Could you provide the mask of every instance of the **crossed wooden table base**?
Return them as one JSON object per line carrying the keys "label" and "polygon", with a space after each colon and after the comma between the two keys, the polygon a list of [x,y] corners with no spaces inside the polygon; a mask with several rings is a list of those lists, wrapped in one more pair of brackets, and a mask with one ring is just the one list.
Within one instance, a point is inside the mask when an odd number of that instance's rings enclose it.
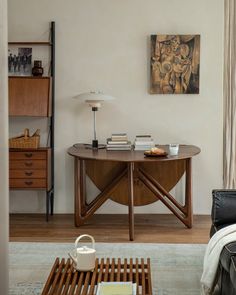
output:
{"label": "crossed wooden table base", "polygon": [[[74,157],[75,197],[75,225],[80,226],[90,217],[94,214],[99,207],[109,198],[119,203],[128,205],[129,219],[129,237],[132,242],[134,239],[134,206],[139,206],[149,204],[159,200],[187,227],[191,228],[193,223],[192,202],[192,157],[200,152],[200,148],[193,146],[185,145],[181,145],[178,156],[157,157],[153,158],[146,158],[142,152],[138,151],[116,151],[96,150],[86,149],[82,144],[81,146],[69,148],[68,153]],[[183,205],[176,200],[169,192],[177,183],[185,173],[185,196]],[[101,191],[92,202],[87,203],[86,196],[86,175],[88,175],[95,184]],[[167,150],[167,146],[160,146],[162,148]]]}

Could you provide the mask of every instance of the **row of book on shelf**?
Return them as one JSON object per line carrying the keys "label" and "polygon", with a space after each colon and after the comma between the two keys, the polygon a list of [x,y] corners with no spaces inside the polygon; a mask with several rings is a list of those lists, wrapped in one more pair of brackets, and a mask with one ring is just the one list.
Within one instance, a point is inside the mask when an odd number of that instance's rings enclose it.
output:
{"label": "row of book on shelf", "polygon": [[[115,133],[117,134],[112,134],[110,138],[107,139],[107,147],[106,145],[107,150],[113,151],[122,150],[131,150],[133,146],[131,142],[128,138],[126,133]],[[155,146],[153,139],[150,135],[137,135],[134,142],[134,150],[138,151],[142,151],[149,150]]]}

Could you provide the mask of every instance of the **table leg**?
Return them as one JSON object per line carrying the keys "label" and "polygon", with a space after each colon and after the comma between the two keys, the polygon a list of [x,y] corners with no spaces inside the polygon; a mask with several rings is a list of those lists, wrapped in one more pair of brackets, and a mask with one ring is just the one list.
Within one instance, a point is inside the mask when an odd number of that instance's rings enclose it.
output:
{"label": "table leg", "polygon": [[85,160],[80,160],[80,189],[81,207],[81,214],[84,216],[86,213],[86,164]]}
{"label": "table leg", "polygon": [[85,190],[85,186],[84,188],[85,182],[84,180],[85,176],[85,170],[84,165],[85,165],[84,161],[79,159],[80,158],[75,157],[74,168],[74,176],[75,176],[74,180],[74,184],[75,188],[74,187],[75,201],[74,205],[75,219],[75,226],[80,226],[83,222],[82,215],[84,214]]}
{"label": "table leg", "polygon": [[134,166],[134,162],[130,162],[129,164],[128,162],[128,185],[129,209],[129,236],[131,241],[135,240],[134,239],[134,183],[133,176]]}
{"label": "table leg", "polygon": [[186,160],[186,174],[185,193],[185,205],[184,207],[186,211],[187,226],[190,228],[192,228],[193,220],[192,199],[192,159],[190,158]]}

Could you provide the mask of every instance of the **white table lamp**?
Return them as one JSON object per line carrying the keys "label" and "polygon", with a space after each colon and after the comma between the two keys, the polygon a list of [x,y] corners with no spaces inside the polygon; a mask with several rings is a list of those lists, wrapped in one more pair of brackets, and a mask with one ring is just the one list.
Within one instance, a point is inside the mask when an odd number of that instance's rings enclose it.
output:
{"label": "white table lamp", "polygon": [[82,93],[76,96],[75,98],[87,103],[92,108],[93,114],[93,126],[94,134],[92,142],[92,145],[88,145],[88,147],[95,149],[99,148],[103,148],[106,146],[102,145],[99,145],[98,142],[96,132],[96,112],[101,106],[103,101],[109,101],[115,99],[115,98],[109,95],[107,95],[99,91],[93,91],[86,93]]}

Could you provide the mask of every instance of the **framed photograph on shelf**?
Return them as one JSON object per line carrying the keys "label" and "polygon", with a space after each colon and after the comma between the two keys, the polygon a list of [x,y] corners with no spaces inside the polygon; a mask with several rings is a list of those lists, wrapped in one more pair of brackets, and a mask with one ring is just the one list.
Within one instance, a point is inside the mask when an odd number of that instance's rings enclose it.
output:
{"label": "framed photograph on shelf", "polygon": [[31,76],[32,66],[32,48],[21,47],[19,48],[14,48],[8,49],[8,75],[11,76]]}

